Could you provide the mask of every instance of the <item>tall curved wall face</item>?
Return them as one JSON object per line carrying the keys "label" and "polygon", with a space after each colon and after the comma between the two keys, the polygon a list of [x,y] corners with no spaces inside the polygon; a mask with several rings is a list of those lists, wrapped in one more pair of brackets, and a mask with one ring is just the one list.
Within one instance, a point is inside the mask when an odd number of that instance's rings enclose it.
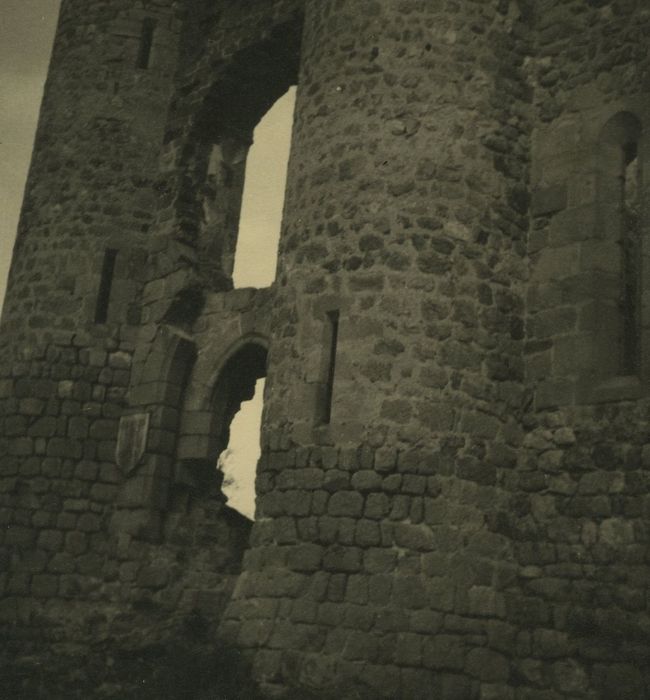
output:
{"label": "tall curved wall face", "polygon": [[[277,337],[272,347],[265,429],[268,445],[260,467],[259,508],[246,565],[228,614],[239,644],[263,647],[256,657],[258,673],[270,683],[298,673],[306,684],[361,677],[375,693],[468,693],[479,682],[461,677],[466,665],[485,667],[488,681],[507,681],[506,657],[486,647],[485,631],[505,614],[505,587],[516,572],[511,541],[494,527],[499,513],[509,510],[507,475],[521,434],[515,420],[523,401],[523,306],[521,283],[525,276],[525,205],[519,205],[528,175],[529,124],[522,62],[527,48],[519,15],[480,7],[475,17],[451,13],[437,3],[370,3],[362,9],[355,1],[307,3],[303,53],[276,291]],[[504,143],[500,169],[484,140]],[[331,355],[333,314],[337,314],[335,364]]]}
{"label": "tall curved wall face", "polygon": [[[459,3],[338,0],[154,3],[140,11],[117,1],[82,7],[71,1],[63,7],[3,317],[2,470],[5,560],[3,628],[16,652],[35,642],[46,619],[52,637],[95,634],[125,644],[170,635],[200,615],[248,660],[261,687],[273,695],[291,687],[392,698],[476,699],[639,698],[650,692],[647,600],[649,501],[647,195],[650,184],[650,102],[645,45],[650,15],[640,2],[507,2]],[[289,86],[298,83],[298,92],[276,281],[270,288],[233,290],[231,278],[247,152],[256,123]],[[236,410],[267,375],[255,523],[250,525],[226,506],[215,467]]]}

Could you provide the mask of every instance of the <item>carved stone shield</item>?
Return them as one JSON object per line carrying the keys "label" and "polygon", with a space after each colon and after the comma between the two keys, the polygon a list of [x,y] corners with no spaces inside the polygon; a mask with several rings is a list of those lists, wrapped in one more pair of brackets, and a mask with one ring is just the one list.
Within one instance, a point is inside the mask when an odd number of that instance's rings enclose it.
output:
{"label": "carved stone shield", "polygon": [[127,474],[134,470],[141,460],[145,450],[149,426],[149,413],[140,413],[121,417],[116,448],[116,463]]}

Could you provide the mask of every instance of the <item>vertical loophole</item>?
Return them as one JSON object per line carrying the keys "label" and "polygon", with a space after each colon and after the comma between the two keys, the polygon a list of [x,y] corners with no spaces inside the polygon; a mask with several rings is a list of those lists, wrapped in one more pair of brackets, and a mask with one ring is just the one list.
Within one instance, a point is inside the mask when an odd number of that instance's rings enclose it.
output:
{"label": "vertical loophole", "polygon": [[621,236],[622,260],[622,283],[621,306],[623,326],[621,355],[621,370],[623,374],[634,374],[638,371],[639,351],[639,287],[640,273],[639,228],[639,175],[638,148],[636,143],[629,143],[623,146],[623,166],[621,178],[622,229]]}
{"label": "vertical loophole", "polygon": [[116,259],[118,250],[109,248],[105,250],[98,293],[97,298],[95,312],[95,324],[101,324],[106,323],[108,317],[108,313]]}
{"label": "vertical loophole", "polygon": [[339,310],[327,312],[328,324],[329,350],[326,381],[323,402],[322,423],[329,423],[331,419],[334,383],[336,364],[336,358],[338,338],[339,320]]}
{"label": "vertical loophole", "polygon": [[154,19],[150,18],[145,18],[142,23],[139,46],[137,61],[136,66],[140,69],[145,69],[149,68],[154,35],[156,23]]}

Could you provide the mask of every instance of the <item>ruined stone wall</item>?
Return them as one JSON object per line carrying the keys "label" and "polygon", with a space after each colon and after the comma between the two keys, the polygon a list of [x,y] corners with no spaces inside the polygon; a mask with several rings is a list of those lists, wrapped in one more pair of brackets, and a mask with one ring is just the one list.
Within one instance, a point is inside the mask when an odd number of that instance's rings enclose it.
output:
{"label": "ruined stone wall", "polygon": [[[640,318],[641,360],[634,375],[611,369],[619,341],[601,306],[603,272],[621,274],[610,192],[602,190],[603,170],[595,155],[598,131],[620,110],[647,115],[644,13],[637,3],[581,3],[538,6],[533,16],[511,3],[492,18],[483,5],[481,18],[457,23],[420,3],[401,3],[397,18],[383,2],[362,13],[344,3],[308,9],[277,289],[278,327],[283,337],[272,344],[269,384],[283,387],[267,396],[263,459],[260,464],[258,515],[244,569],[223,629],[253,654],[257,677],[267,684],[347,685],[360,680],[363,694],[411,697],[436,693],[441,697],[643,697],[647,690],[647,423],[646,314]],[[328,341],[327,312],[341,312],[331,423],[318,425]],[[454,52],[455,43],[472,49],[471,69],[462,73],[462,48]],[[444,67],[444,81],[428,96],[437,62]],[[639,295],[647,299],[647,271],[641,269]],[[638,147],[643,167],[647,140]],[[479,53],[483,36],[489,57]],[[642,220],[641,251],[647,246]]]}
{"label": "ruined stone wall", "polygon": [[[184,385],[198,353],[186,330],[204,306],[205,314],[195,330],[198,338],[213,306],[222,311],[216,322],[235,324],[227,342],[238,341],[246,306],[261,306],[235,292],[232,300],[203,301],[204,292],[190,297],[190,313],[174,295],[186,286],[196,291],[196,263],[173,246],[188,233],[177,220],[174,236],[167,236],[169,212],[183,211],[184,190],[167,188],[169,158],[175,157],[174,126],[193,79],[185,64],[199,45],[207,44],[202,72],[208,75],[215,61],[228,61],[234,50],[263,38],[269,18],[282,13],[270,3],[260,2],[257,30],[245,25],[246,13],[233,4],[222,8],[225,19],[214,34],[209,4],[152,2],[137,7],[119,1],[87,8],[71,1],[63,3],[3,316],[2,430],[0,439],[2,474],[2,629],[9,655],[55,641],[62,651],[77,643],[113,641],[134,648],[174,634],[188,613],[218,620],[238,574],[250,523],[225,505],[213,460],[209,474],[176,461],[178,433],[184,432],[191,448],[197,427],[180,425]],[[143,456],[133,463],[119,457],[120,420],[149,414]],[[117,251],[105,319],[97,319],[106,249]],[[143,24],[152,21],[154,29],[146,67],[139,64]],[[23,692],[36,692],[38,672],[31,668],[23,676],[35,683]],[[228,348],[218,346],[218,359],[225,361]],[[205,367],[198,360],[193,382]],[[199,110],[201,95],[189,101]]]}
{"label": "ruined stone wall", "polygon": [[[125,406],[140,314],[142,276],[157,200],[154,182],[174,76],[182,16],[171,2],[150,2],[136,7],[130,2],[95,3],[63,2],[4,308],[1,335],[2,352],[0,465],[2,470],[2,634],[10,646],[29,640],[73,640],[100,635],[108,618],[130,617],[116,599],[143,599],[164,586],[167,578],[148,568],[141,547],[109,538],[109,527],[124,476],[114,460],[119,419]],[[117,250],[106,319],[98,323],[95,315],[105,250]],[[136,67],[142,24],[146,16],[157,23],[147,69]],[[122,632],[134,626],[122,623]]]}
{"label": "ruined stone wall", "polygon": [[[641,203],[648,191],[647,59],[644,40],[650,19],[641,1],[427,2],[420,0],[268,0],[147,4],[170,34],[156,35],[150,69],[132,73],[141,13],[116,1],[88,9],[65,3],[10,283],[2,337],[12,375],[2,381],[5,572],[3,618],[13,640],[68,614],[75,601],[87,600],[106,617],[75,630],[68,618],[59,639],[98,633],[139,642],[174,631],[190,610],[221,622],[219,637],[243,651],[262,687],[273,695],[293,686],[372,697],[525,700],[641,698],[648,692],[648,322],[647,311],[636,320],[640,355],[633,372],[622,365],[620,166],[610,160],[634,139],[640,165]],[[268,290],[232,290],[231,271],[246,153],[254,126],[276,98],[298,81],[298,95],[277,278]],[[256,520],[246,547],[249,526],[225,506],[214,464],[227,436],[231,415],[263,373],[267,372]],[[104,248],[130,246],[121,276],[131,279],[107,324],[90,324]],[[116,439],[124,441],[130,421],[146,423],[143,455],[115,464]],[[64,245],[72,248],[85,275],[72,286],[55,262]],[[77,144],[89,143],[97,157],[79,183]],[[647,205],[640,205],[639,259],[646,257]],[[72,120],[66,96],[72,75],[81,119]],[[648,302],[647,272],[642,264],[637,289],[640,302]]]}
{"label": "ruined stone wall", "polygon": [[[521,509],[512,523],[523,593],[522,620],[533,628],[526,660],[517,665],[517,677],[540,690],[553,687],[558,696],[637,698],[648,694],[647,660],[650,625],[647,614],[648,546],[648,452],[647,311],[648,269],[643,264],[638,282],[644,309],[638,323],[640,360],[634,372],[623,372],[620,363],[620,322],[626,312],[621,287],[621,188],[614,144],[602,143],[605,126],[621,112],[638,115],[644,135],[648,128],[648,59],[646,50],[649,14],[643,3],[548,2],[536,14],[536,53],[530,67],[535,93],[531,227],[529,239],[530,277],[527,293],[526,367],[536,409],[525,417],[526,438],[517,479]],[[639,255],[646,255],[648,176],[642,182]],[[648,141],[641,136],[639,160],[647,164]]]}

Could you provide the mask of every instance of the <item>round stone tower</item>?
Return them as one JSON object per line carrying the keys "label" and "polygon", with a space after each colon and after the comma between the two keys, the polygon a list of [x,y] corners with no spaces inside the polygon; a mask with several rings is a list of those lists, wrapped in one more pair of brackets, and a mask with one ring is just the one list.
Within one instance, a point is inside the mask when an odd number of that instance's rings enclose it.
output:
{"label": "round stone tower", "polygon": [[[119,417],[125,404],[139,315],[139,303],[148,236],[159,197],[154,184],[176,66],[181,24],[175,2],[137,3],[115,0],[110,3],[63,0],[33,153],[0,328],[1,371],[0,378],[0,466],[2,477],[2,592],[8,602],[2,615],[3,635],[7,640],[45,638],[62,619],[68,619],[68,635],[96,613],[107,571],[108,549],[107,525],[121,478],[114,459]],[[51,622],[47,634],[38,620],[47,617]]]}
{"label": "round stone tower", "polygon": [[130,2],[92,3],[63,0],[44,97],[3,313],[2,342],[18,348],[43,348],[53,342],[71,346],[73,337],[88,333],[95,337],[109,337],[120,324],[137,324],[138,273],[144,262],[143,242],[150,227],[156,203],[154,182],[176,64],[180,23],[171,2],[155,3],[155,8],[135,7]]}
{"label": "round stone tower", "polygon": [[459,7],[443,3],[320,1],[306,2],[302,60],[277,278],[264,427],[264,452],[258,475],[258,516],[236,594],[227,621],[241,647],[264,647],[255,657],[258,677],[269,684],[286,682],[283,673],[314,685],[363,680],[376,693],[398,697],[464,697],[473,697],[479,684],[474,671],[497,683],[507,680],[507,660],[484,643],[483,630],[503,616],[505,586],[513,562],[507,538],[495,531],[496,514],[507,504],[507,476],[520,437],[515,415],[523,403],[523,300],[529,133],[522,62],[525,51],[521,15],[510,3]]}

